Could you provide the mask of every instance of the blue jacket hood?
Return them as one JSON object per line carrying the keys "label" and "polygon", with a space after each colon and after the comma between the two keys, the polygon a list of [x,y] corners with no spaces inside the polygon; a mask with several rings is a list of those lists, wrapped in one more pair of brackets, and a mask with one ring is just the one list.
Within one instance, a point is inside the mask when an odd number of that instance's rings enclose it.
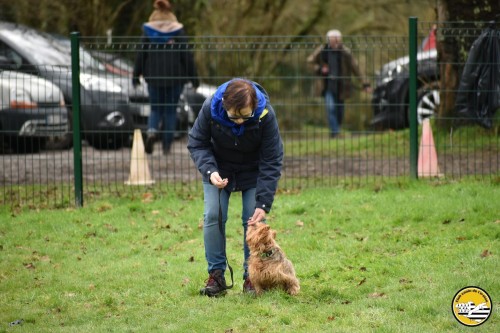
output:
{"label": "blue jacket hood", "polygon": [[180,35],[183,31],[183,25],[176,22],[169,22],[155,21],[153,22],[144,23],[143,27],[144,35],[148,37],[152,41],[160,43],[167,43],[171,39],[176,36]]}
{"label": "blue jacket hood", "polygon": [[[263,88],[258,84],[252,81],[239,78],[236,78],[224,83],[218,87],[212,98],[211,103],[211,115],[214,120],[223,125],[231,128],[233,133],[237,136],[243,135],[245,128],[245,123],[255,121],[259,119],[266,106],[268,102],[268,98],[267,94]],[[222,99],[228,85],[230,83],[235,80],[244,80],[251,83],[255,90],[257,95],[257,106],[253,118],[241,124],[237,124],[230,120],[227,115],[226,111],[223,106]]]}

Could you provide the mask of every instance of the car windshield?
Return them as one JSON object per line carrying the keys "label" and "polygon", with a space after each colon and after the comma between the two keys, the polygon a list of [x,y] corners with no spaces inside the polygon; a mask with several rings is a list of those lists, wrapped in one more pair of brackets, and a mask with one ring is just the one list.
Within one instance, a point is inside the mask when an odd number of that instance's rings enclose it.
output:
{"label": "car windshield", "polygon": [[2,30],[1,32],[3,36],[11,41],[15,45],[23,49],[30,58],[34,65],[71,66],[71,56],[63,48],[61,44],[54,40],[46,37],[32,30]]}
{"label": "car windshield", "polygon": [[[54,37],[28,29],[22,32],[19,30],[3,30],[1,33],[12,42],[24,49],[29,56],[32,63],[36,65],[41,65],[62,66],[67,67],[71,66],[71,43],[70,39],[62,37]],[[84,69],[96,69],[101,71],[105,70],[105,66],[96,59],[87,51],[80,47],[80,66]]]}
{"label": "car windshield", "polygon": [[[80,47],[80,65],[83,69],[105,71],[105,66],[98,60],[92,56],[90,52],[86,50],[82,47]],[[55,34],[54,41],[60,44],[60,48],[71,56],[71,39],[62,36],[56,35]]]}

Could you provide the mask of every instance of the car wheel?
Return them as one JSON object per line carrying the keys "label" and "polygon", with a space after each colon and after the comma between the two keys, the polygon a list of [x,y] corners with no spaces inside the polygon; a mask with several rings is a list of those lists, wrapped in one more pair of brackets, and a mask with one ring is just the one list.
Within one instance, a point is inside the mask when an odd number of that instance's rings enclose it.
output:
{"label": "car wheel", "polygon": [[196,92],[192,93],[190,93],[186,95],[187,101],[187,103],[190,107],[190,111],[191,113],[188,120],[190,123],[192,125],[197,117],[202,107],[202,106],[206,99],[206,96]]}
{"label": "car wheel", "polygon": [[439,82],[437,81],[426,84],[420,88],[417,93],[417,120],[420,125],[424,119],[433,117],[438,111],[440,103],[440,89]]}
{"label": "car wheel", "polygon": [[176,108],[177,118],[176,130],[174,134],[174,138],[175,140],[182,139],[185,135],[187,132],[186,128],[187,130],[189,123],[188,119],[189,117],[189,105],[185,100],[184,95],[181,95]]}
{"label": "car wheel", "polygon": [[73,141],[72,134],[70,133],[66,133],[66,134],[59,136],[57,136],[49,137],[46,144],[46,149],[49,150],[67,150],[73,147]]}

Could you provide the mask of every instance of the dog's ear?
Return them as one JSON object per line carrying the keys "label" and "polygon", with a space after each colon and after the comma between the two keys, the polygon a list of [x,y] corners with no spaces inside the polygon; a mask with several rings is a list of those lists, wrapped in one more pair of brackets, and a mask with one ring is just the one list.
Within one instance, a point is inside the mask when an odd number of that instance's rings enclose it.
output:
{"label": "dog's ear", "polygon": [[276,239],[276,234],[277,234],[275,230],[272,230],[272,238],[275,239]]}

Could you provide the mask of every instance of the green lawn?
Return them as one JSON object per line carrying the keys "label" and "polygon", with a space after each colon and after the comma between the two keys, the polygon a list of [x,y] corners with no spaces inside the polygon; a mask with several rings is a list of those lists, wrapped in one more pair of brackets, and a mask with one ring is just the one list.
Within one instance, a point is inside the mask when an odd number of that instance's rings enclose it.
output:
{"label": "green lawn", "polygon": [[[228,223],[228,258],[235,271],[235,287],[223,298],[215,299],[199,296],[198,291],[207,277],[201,228],[203,204],[201,194],[171,193],[162,197],[147,195],[135,198],[102,197],[89,202],[82,209],[28,210],[0,206],[0,332],[355,332],[492,332],[500,330],[500,280],[498,276],[500,264],[500,188],[496,179],[488,182],[463,181],[459,182],[426,181],[371,185],[356,189],[341,187],[312,189],[279,193],[268,221],[278,233],[277,240],[294,264],[301,283],[301,293],[295,298],[277,290],[256,298],[241,293],[242,235],[239,195],[234,195]],[[469,284],[487,290],[493,302],[493,313],[487,322],[476,328],[463,327],[452,315],[451,303],[456,292]],[[23,324],[10,327],[9,322],[23,318]]]}

